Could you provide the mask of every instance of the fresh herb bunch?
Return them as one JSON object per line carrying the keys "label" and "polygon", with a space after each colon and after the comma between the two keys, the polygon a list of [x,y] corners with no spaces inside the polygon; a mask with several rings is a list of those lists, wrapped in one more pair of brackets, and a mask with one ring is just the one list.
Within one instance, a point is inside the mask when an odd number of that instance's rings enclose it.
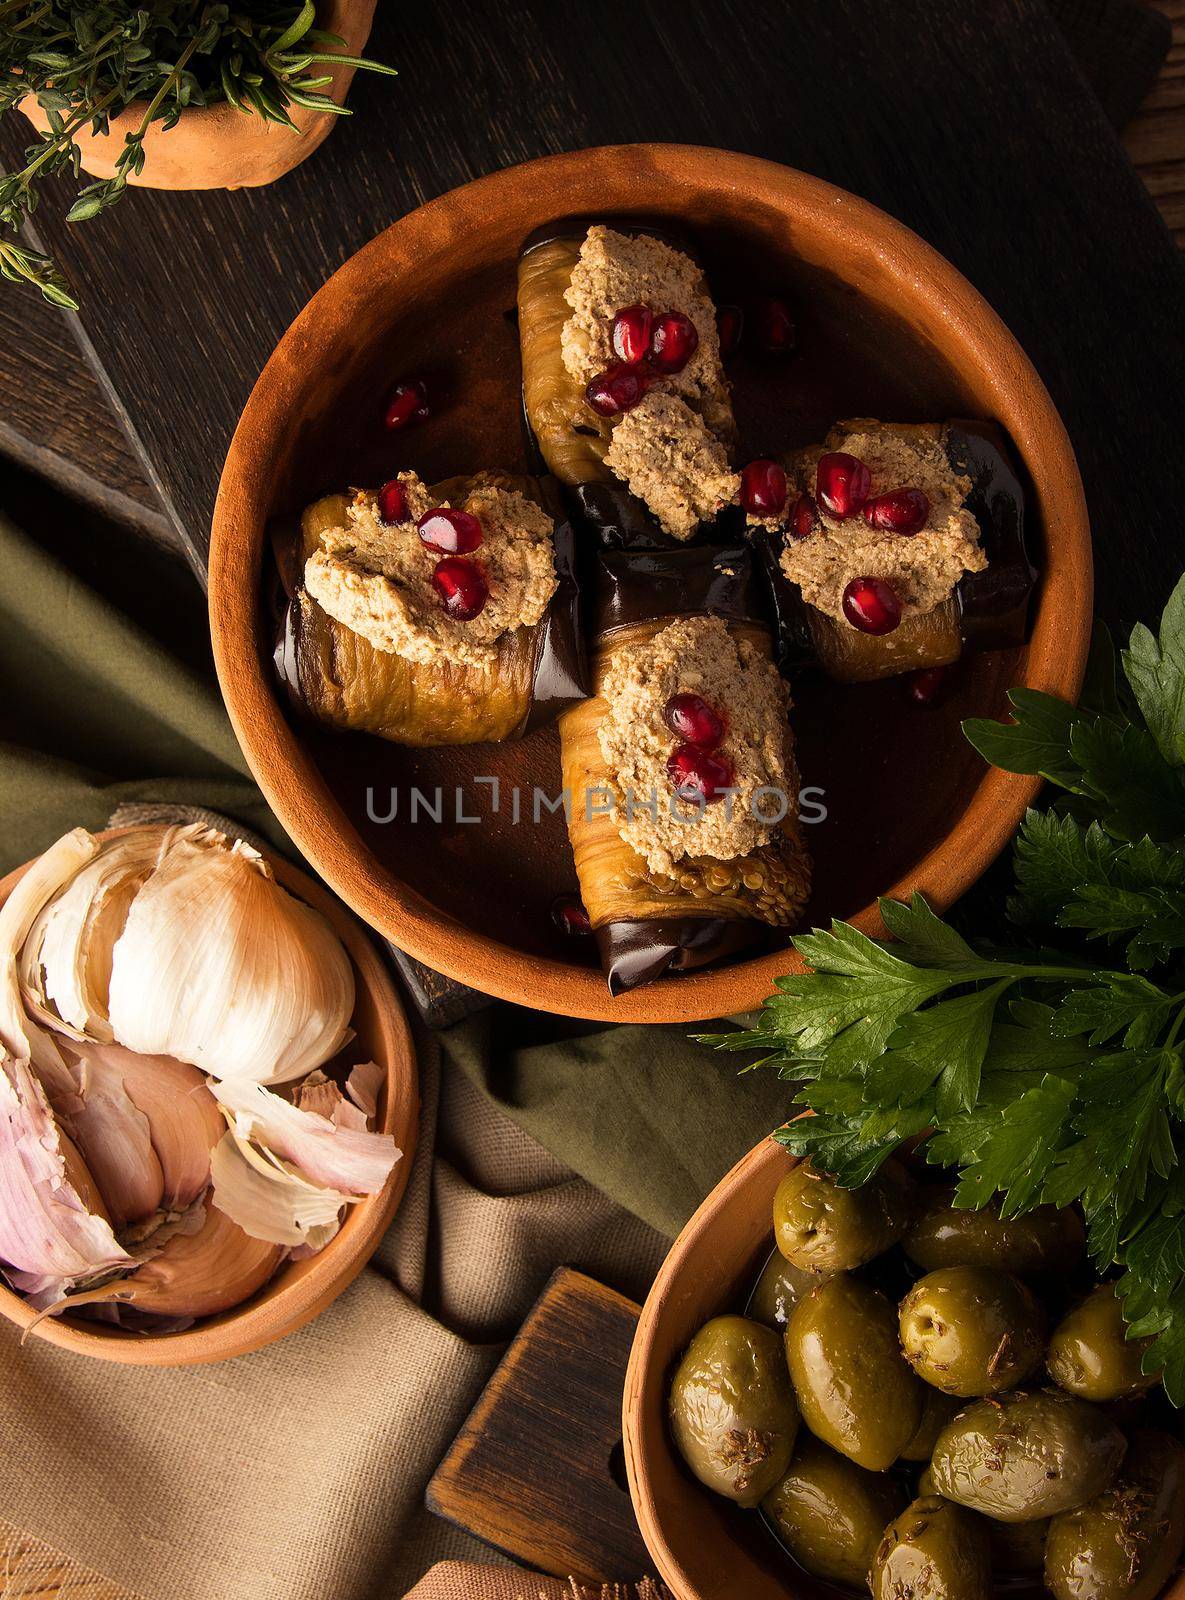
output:
{"label": "fresh herb bunch", "polygon": [[[315,0],[242,1],[234,6],[198,0],[89,0],[0,0],[0,113],[34,95],[49,118],[49,130],[24,152],[25,165],[18,171],[0,175],[0,229],[16,234],[37,207],[45,180],[56,173],[81,174],[75,135],[84,130],[106,134],[111,118],[140,103],[144,114],[118,156],[114,176],[82,187],[66,220],[85,221],[112,206],[145,166],[144,137],[154,121],[172,129],[185,109],[228,102],[242,113],[295,128],[289,107],[297,106],[340,115],[349,113],[323,92],[331,82],[325,63],[346,64],[389,74],[391,68],[345,54],[342,38],[315,28]],[[0,274],[11,281],[31,281],[54,304],[77,310],[75,293],[49,257],[0,234]]]}
{"label": "fresh herb bunch", "polygon": [[[903,1141],[932,1130],[922,1147],[929,1162],[958,1169],[957,1206],[978,1208],[998,1194],[1005,1217],[1045,1204],[1083,1206],[1092,1258],[1099,1270],[1121,1269],[1117,1284],[1132,1335],[1157,1336],[1143,1361],[1146,1372],[1162,1369],[1169,1398],[1185,1404],[1185,578],[1168,601],[1158,636],[1137,625],[1118,674],[1110,638],[1098,629],[1080,706],[1026,688],[1013,691],[1014,722],[970,721],[963,728],[979,753],[1006,771],[1040,774],[1063,792],[1049,810],[1028,812],[1014,848],[1015,892],[1007,907],[1017,944],[1009,949],[964,937],[915,894],[909,904],[881,901],[882,917],[895,943],[873,941],[843,922],[794,940],[813,973],[780,979],[754,1030],[708,1037],[727,1050],[757,1050],[786,1078],[803,1082],[794,1102],[817,1115],[790,1123],[775,1136],[852,1187],[866,1180]],[[1048,930],[1058,930],[1059,949],[1047,948]]]}

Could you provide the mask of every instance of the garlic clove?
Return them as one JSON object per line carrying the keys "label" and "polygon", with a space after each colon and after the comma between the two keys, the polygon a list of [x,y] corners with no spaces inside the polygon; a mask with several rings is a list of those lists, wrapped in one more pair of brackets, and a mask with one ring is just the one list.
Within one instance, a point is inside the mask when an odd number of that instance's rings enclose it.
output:
{"label": "garlic clove", "polygon": [[239,1139],[254,1142],[288,1161],[313,1182],[352,1195],[374,1194],[384,1187],[400,1155],[391,1136],[338,1122],[292,1103],[258,1083],[240,1078],[225,1078],[212,1083],[212,1091],[229,1118]]}
{"label": "garlic clove", "polygon": [[116,1238],[110,1222],[95,1202],[93,1184],[81,1156],[59,1130],[43,1087],[26,1062],[0,1054],[0,1259],[11,1282],[16,1274],[68,1284],[129,1263],[132,1259]]}
{"label": "garlic clove", "polygon": [[160,863],[134,898],[113,952],[107,1011],[116,1040],[144,1054],[172,1055],[217,1077],[238,1076],[275,1084],[301,1077],[330,1058],[346,1042],[354,1001],[353,971],[339,939],[320,915],[281,888],[258,852],[205,828],[179,829]]}
{"label": "garlic clove", "polygon": [[43,906],[98,852],[98,842],[81,827],[60,838],[27,869],[0,909],[0,1044],[16,1059],[31,1061],[36,1072],[52,1093],[68,1093],[74,1084],[54,1036],[31,1020],[27,1013],[21,991],[18,962],[22,947]]}
{"label": "garlic clove", "polygon": [[318,1185],[275,1158],[258,1151],[229,1131],[212,1154],[212,1201],[251,1237],[293,1247],[319,1248],[337,1229],[343,1207],[352,1202],[351,1195]]}
{"label": "garlic clove", "polygon": [[89,1085],[118,1083],[131,1107],[145,1120],[151,1144],[151,1154],[162,1175],[160,1208],[168,1213],[182,1212],[205,1193],[209,1183],[211,1151],[225,1133],[224,1119],[202,1073],[190,1065],[165,1056],[144,1056],[117,1045],[75,1044],[85,1099]]}
{"label": "garlic clove", "polygon": [[69,1118],[69,1127],[117,1230],[161,1211],[164,1197],[164,1175],[154,1147],[150,1121],[128,1096],[119,1069],[94,1055],[85,1059],[77,1109]]}
{"label": "garlic clove", "polygon": [[100,844],[97,854],[77,871],[41,909],[25,937],[20,974],[26,1003],[43,1021],[76,1039],[112,1040],[112,1033],[106,1010],[113,947],[123,927],[129,907],[166,848],[172,830],[142,829]]}
{"label": "garlic clove", "polygon": [[157,1253],[133,1272],[67,1298],[48,1308],[51,1314],[70,1312],[85,1305],[108,1304],[127,1306],[162,1317],[195,1318],[214,1315],[240,1305],[269,1281],[288,1253],[282,1247],[248,1236],[217,1206],[207,1203],[198,1231],[176,1231]]}

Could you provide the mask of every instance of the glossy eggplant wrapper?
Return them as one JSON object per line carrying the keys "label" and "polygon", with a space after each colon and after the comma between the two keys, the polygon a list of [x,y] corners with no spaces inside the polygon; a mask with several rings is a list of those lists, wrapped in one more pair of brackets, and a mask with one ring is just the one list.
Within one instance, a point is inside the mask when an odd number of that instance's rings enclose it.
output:
{"label": "glossy eggplant wrapper", "polygon": [[[509,631],[497,639],[495,659],[488,665],[460,663],[441,657],[422,663],[379,648],[325,612],[305,589],[302,578],[305,561],[317,547],[323,531],[344,524],[349,496],[331,493],[306,508],[298,527],[279,522],[273,530],[273,546],[283,593],[276,609],[275,668],[292,704],[304,714],[335,727],[369,733],[405,746],[426,747],[494,742],[521,737],[585,696],[587,689],[572,527],[566,520],[557,520],[553,537],[557,589],[541,622]],[[485,475],[482,480],[521,491],[556,514],[555,491],[527,476]],[[469,480],[458,478],[434,486],[439,498],[462,497]]]}
{"label": "glossy eggplant wrapper", "polygon": [[792,759],[788,762],[794,781],[789,811],[769,842],[735,860],[686,856],[668,874],[656,871],[621,837],[613,817],[585,797],[609,792],[612,778],[597,735],[607,708],[600,692],[616,651],[651,641],[665,626],[684,618],[713,615],[723,619],[734,638],[750,640],[763,654],[772,655],[770,634],[762,614],[762,597],[749,550],[740,545],[721,548],[699,546],[663,551],[599,551],[592,576],[593,696],[562,715],[560,725],[564,790],[571,798],[569,829],[582,899],[590,918],[611,992],[623,993],[670,973],[684,973],[778,941],[778,931],[795,923],[808,895],[810,870],[797,816],[797,778]]}
{"label": "glossy eggplant wrapper", "polygon": [[1038,577],[1026,545],[1024,493],[1004,430],[988,422],[961,419],[925,427],[939,433],[953,471],[970,478],[972,486],[966,504],[979,524],[981,545],[989,560],[985,571],[964,573],[949,601],[928,612],[908,617],[893,631],[879,636],[860,632],[809,605],[780,567],[782,533],[758,528],[751,537],[776,626],[778,664],[784,672],[815,663],[841,682],[862,682],[956,662],[966,649],[1001,649],[1022,645],[1027,635],[1028,610]]}
{"label": "glossy eggplant wrapper", "polygon": [[[607,548],[668,549],[678,543],[641,500],[615,475],[605,462],[615,419],[598,415],[587,402],[583,386],[569,372],[563,360],[561,334],[573,312],[565,297],[591,219],[569,220],[535,232],[526,242],[519,259],[517,308],[523,379],[523,420],[529,453],[538,469],[547,471],[562,485],[574,522]],[[685,239],[673,235],[668,227],[633,219],[613,219],[612,227],[632,235],[645,234],[677,249],[694,261],[695,255]],[[727,385],[721,380],[718,403],[731,411]]]}

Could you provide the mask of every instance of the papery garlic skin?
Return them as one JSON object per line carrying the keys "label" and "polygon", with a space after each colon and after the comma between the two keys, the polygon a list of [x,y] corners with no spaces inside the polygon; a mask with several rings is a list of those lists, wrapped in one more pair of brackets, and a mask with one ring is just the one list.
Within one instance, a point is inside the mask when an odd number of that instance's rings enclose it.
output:
{"label": "papery garlic skin", "polygon": [[400,1155],[392,1137],[343,1124],[291,1103],[254,1081],[228,1077],[211,1085],[215,1096],[231,1120],[233,1130],[241,1141],[253,1143],[289,1162],[311,1181],[353,1196],[377,1193],[384,1187]]}
{"label": "papery garlic skin", "polygon": [[289,1166],[253,1148],[229,1131],[213,1153],[211,1202],[253,1238],[287,1246],[320,1248],[337,1232],[343,1208],[355,1199],[351,1195],[316,1184]]}
{"label": "papery garlic skin", "polygon": [[87,865],[100,849],[99,842],[80,827],[60,839],[30,865],[0,908],[0,1045],[16,1060],[29,1061],[51,1093],[69,1093],[74,1083],[53,1035],[28,1016],[20,980],[20,955],[25,941],[44,906]]}
{"label": "papery garlic skin", "polygon": [[98,853],[77,871],[42,908],[26,934],[20,960],[20,976],[26,1004],[42,1020],[77,1039],[108,1043],[114,1038],[106,1010],[113,946],[121,933],[130,904],[165,851],[176,829],[137,829],[121,837],[98,843]]}
{"label": "papery garlic skin", "polygon": [[352,966],[338,938],[323,917],[277,885],[268,866],[254,849],[205,828],[180,829],[162,860],[134,898],[113,953],[107,1012],[115,1039],[141,1053],[170,1055],[198,1066],[213,1077],[235,1076],[263,1083],[280,1083],[301,1077],[330,1058],[349,1037],[355,994]]}
{"label": "papery garlic skin", "polygon": [[44,1088],[27,1063],[4,1053],[0,1055],[0,1257],[12,1282],[56,1282],[61,1289],[104,1272],[135,1264],[116,1238],[109,1221],[100,1214],[83,1167],[56,1124]]}

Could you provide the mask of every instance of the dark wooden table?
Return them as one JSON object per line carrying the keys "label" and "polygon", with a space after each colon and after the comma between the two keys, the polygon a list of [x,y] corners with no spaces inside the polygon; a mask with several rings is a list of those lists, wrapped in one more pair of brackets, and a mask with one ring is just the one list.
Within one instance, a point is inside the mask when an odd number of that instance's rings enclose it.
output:
{"label": "dark wooden table", "polygon": [[[772,156],[834,179],[900,215],[953,259],[1000,310],[1036,360],[1065,415],[1083,464],[1095,524],[1103,608],[1122,618],[1154,612],[1181,566],[1180,507],[1185,501],[1185,463],[1179,447],[1185,355],[1185,274],[1041,0],[990,0],[953,7],[931,0],[720,0],[669,7],[656,0],[566,5],[461,0],[444,10],[385,6],[371,49],[403,70],[398,84],[358,81],[356,116],[298,173],[266,192],[204,196],[133,195],[107,220],[70,231],[41,214],[52,242],[85,292],[83,317],[67,318],[5,285],[0,295],[0,455],[76,507],[202,568],[210,510],[227,440],[253,378],[293,313],[351,251],[413,205],[477,174],[542,153],[600,142],[653,138],[719,144]],[[1179,245],[1185,246],[1185,0],[1160,0],[1175,29],[1174,49],[1155,89],[1126,129],[1127,152]],[[2,1525],[4,1594],[118,1600],[106,1579],[81,1573],[35,1540]],[[0,157],[9,164],[24,141],[10,124],[0,132]]]}

